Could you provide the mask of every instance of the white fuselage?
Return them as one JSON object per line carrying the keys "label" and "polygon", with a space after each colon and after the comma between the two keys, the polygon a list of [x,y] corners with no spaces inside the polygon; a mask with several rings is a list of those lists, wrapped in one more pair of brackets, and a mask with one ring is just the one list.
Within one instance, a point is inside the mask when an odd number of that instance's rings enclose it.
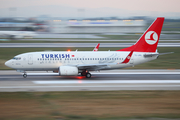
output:
{"label": "white fuselage", "polygon": [[[100,51],[96,52],[88,51],[90,52],[84,51],[73,52],[57,51],[52,51],[48,52],[31,52],[18,55],[13,58],[5,63],[8,66],[14,69],[22,71],[57,71],[60,66],[69,66],[88,65],[101,65],[105,64],[109,67],[102,67],[97,70],[114,69],[129,67],[139,64],[156,59],[157,57],[158,56],[147,57],[149,58],[144,57],[145,52],[133,52],[132,57],[131,57],[129,62],[125,64],[122,63],[126,58],[130,52],[126,52],[108,51]],[[91,69],[89,70],[93,70],[95,69]]]}
{"label": "white fuselage", "polygon": [[0,35],[3,36],[9,36],[7,37],[11,36],[10,37],[12,36],[14,38],[19,38],[32,37],[36,36],[35,32],[31,31],[0,31]]}

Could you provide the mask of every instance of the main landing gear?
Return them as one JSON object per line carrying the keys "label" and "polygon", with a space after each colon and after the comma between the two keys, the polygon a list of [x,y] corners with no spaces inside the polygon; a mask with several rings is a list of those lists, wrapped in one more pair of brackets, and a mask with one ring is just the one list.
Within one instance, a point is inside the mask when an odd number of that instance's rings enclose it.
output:
{"label": "main landing gear", "polygon": [[86,73],[86,78],[91,78],[91,74],[90,73]]}
{"label": "main landing gear", "polygon": [[82,73],[81,71],[81,76],[86,76],[86,78],[91,78],[91,74],[87,71],[83,71]]}

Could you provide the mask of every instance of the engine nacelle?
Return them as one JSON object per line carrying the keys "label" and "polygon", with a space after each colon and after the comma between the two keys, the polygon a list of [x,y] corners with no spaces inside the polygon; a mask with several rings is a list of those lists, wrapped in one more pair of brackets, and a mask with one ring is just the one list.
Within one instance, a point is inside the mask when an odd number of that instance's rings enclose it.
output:
{"label": "engine nacelle", "polygon": [[68,75],[66,76],[71,75],[78,75],[78,68],[77,67],[69,66],[60,66],[59,69],[59,75],[63,76],[63,75],[65,76]]}

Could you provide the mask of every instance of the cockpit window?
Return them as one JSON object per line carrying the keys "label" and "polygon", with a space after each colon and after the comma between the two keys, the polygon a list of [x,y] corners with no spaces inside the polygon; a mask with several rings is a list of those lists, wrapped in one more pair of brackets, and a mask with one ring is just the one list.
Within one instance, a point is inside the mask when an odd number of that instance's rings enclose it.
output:
{"label": "cockpit window", "polygon": [[15,57],[12,59],[17,60],[21,60],[21,57]]}

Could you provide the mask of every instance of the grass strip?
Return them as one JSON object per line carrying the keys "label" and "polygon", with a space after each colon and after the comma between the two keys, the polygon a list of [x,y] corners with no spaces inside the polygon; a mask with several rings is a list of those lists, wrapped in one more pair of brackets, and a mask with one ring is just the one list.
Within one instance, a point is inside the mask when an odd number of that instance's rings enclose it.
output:
{"label": "grass strip", "polygon": [[161,118],[167,120],[173,119],[180,118],[180,91],[79,91],[73,92],[8,92],[10,93],[4,92],[0,93],[0,119],[5,120],[19,120],[23,119],[30,120],[39,120],[43,119],[48,120],[60,119],[71,120],[116,120],[122,119],[128,120],[135,119],[142,120],[147,119],[149,120],[157,118]]}

